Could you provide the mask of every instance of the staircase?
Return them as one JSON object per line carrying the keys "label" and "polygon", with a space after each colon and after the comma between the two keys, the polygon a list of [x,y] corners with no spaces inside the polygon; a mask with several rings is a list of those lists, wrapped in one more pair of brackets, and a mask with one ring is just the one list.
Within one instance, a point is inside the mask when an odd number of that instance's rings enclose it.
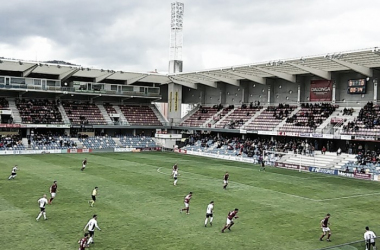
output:
{"label": "staircase", "polygon": [[100,104],[96,104],[96,105],[99,109],[104,118],[108,125],[114,125],[114,124],[107,112],[103,105]]}
{"label": "staircase", "polygon": [[[322,132],[325,128],[329,126],[330,123],[332,118],[335,117],[340,117],[342,113],[340,113],[344,110],[343,109],[342,107],[338,108],[324,121],[323,121],[321,125],[316,128],[316,133],[322,133]],[[331,129],[332,128],[328,129],[325,131],[331,130]]]}
{"label": "staircase", "polygon": [[245,129],[245,125],[246,126],[249,124],[259,116],[266,108],[264,106],[263,108],[254,114],[255,115],[251,117],[248,121],[243,124],[240,129]]}
{"label": "staircase", "polygon": [[161,113],[157,108],[155,105],[151,105],[150,107],[153,111],[159,120],[165,127],[166,124],[167,126],[169,122],[168,121]]}
{"label": "staircase", "polygon": [[288,117],[282,120],[274,129],[274,131],[278,131],[281,127],[285,125],[287,118],[292,117],[294,115],[298,113],[302,108],[303,107],[298,106],[300,107],[298,107],[289,114]]}
{"label": "staircase", "polygon": [[13,121],[14,123],[18,123],[18,124],[22,123],[22,120],[16,105],[14,99],[8,99],[9,107],[11,109]]}
{"label": "staircase", "polygon": [[72,141],[76,143],[77,147],[77,149],[83,149],[83,145],[79,140],[78,138],[71,138]]}
{"label": "staircase", "polygon": [[113,105],[112,107],[114,108],[118,115],[119,113],[120,117],[120,121],[122,125],[129,125],[129,124],[126,118],[118,105]]}
{"label": "staircase", "polygon": [[181,120],[180,124],[185,121],[189,118],[199,110],[199,105],[197,106],[185,115]]}
{"label": "staircase", "polygon": [[229,112],[218,121],[214,124],[214,127],[216,127],[220,122],[224,120],[237,109],[239,108],[235,108],[229,111]]}
{"label": "staircase", "polygon": [[223,109],[219,110],[216,114],[213,115],[202,124],[201,127],[208,127],[209,125],[210,124],[211,124],[214,119],[214,116],[219,116],[223,111]]}
{"label": "staircase", "polygon": [[58,105],[58,110],[60,111],[62,118],[63,122],[66,124],[70,124],[70,121],[61,103]]}
{"label": "staircase", "polygon": [[122,143],[120,142],[120,138],[116,137],[114,137],[112,138],[118,147],[123,147]]}
{"label": "staircase", "polygon": [[26,149],[29,149],[28,140],[27,138],[22,138],[22,143]]}

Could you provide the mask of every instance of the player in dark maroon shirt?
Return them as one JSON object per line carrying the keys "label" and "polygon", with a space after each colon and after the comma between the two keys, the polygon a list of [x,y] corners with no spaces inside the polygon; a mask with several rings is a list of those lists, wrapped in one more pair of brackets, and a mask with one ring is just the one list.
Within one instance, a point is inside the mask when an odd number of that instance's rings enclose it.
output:
{"label": "player in dark maroon shirt", "polygon": [[49,200],[49,204],[52,204],[52,202],[56,195],[57,189],[57,181],[54,181],[52,187],[51,185],[50,190],[51,198]]}
{"label": "player in dark maroon shirt", "polygon": [[233,219],[236,218],[234,219],[240,218],[237,215],[237,214],[239,210],[238,208],[235,208],[235,210],[229,212],[227,218],[226,224],[222,230],[221,232],[224,233],[225,229],[232,230],[230,229],[234,224]]}
{"label": "player in dark maroon shirt", "polygon": [[223,179],[224,185],[223,187],[225,190],[228,185],[229,174],[230,173],[226,172]]}
{"label": "player in dark maroon shirt", "polygon": [[192,192],[188,192],[190,193],[184,198],[184,202],[185,208],[181,209],[180,211],[182,214],[182,211],[186,211],[186,214],[189,214],[189,204],[190,200],[192,197]]}
{"label": "player in dark maroon shirt", "polygon": [[85,158],[82,162],[82,166],[81,171],[83,171],[86,167],[87,162],[87,158]]}
{"label": "player in dark maroon shirt", "polygon": [[324,236],[327,234],[328,234],[327,239],[327,241],[332,241],[330,240],[331,232],[329,226],[330,223],[329,222],[330,214],[327,214],[325,218],[321,220],[321,226],[323,233],[320,238],[320,241],[323,241]]}
{"label": "player in dark maroon shirt", "polygon": [[79,250],[86,250],[84,249],[89,247],[89,246],[87,242],[88,242],[89,237],[89,233],[85,233],[83,238],[82,239],[78,241],[78,243],[80,246],[79,245]]}

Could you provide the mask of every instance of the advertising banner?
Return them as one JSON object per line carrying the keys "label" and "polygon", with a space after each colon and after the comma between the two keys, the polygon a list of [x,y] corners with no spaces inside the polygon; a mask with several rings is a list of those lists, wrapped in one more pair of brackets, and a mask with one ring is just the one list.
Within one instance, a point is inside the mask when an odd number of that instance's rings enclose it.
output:
{"label": "advertising banner", "polygon": [[183,149],[174,149],[174,152],[179,153],[181,153],[186,154],[187,152],[187,150]]}
{"label": "advertising banner", "polygon": [[277,162],[275,162],[275,167],[283,168],[288,169],[301,170],[299,169],[308,171],[309,169],[309,167],[307,166],[292,164]]}
{"label": "advertising banner", "polygon": [[354,176],[354,178],[358,179],[371,180],[372,178],[371,179],[371,174],[367,174],[355,173]]}
{"label": "advertising banner", "polygon": [[342,171],[338,171],[338,175],[344,177],[354,178],[354,174],[349,172]]}
{"label": "advertising banner", "polygon": [[323,173],[324,174],[338,175],[338,170],[330,169],[323,168],[313,167],[309,167],[309,172]]}
{"label": "advertising banner", "polygon": [[332,81],[326,80],[312,80],[310,84],[310,100],[311,102],[318,101],[332,101]]}

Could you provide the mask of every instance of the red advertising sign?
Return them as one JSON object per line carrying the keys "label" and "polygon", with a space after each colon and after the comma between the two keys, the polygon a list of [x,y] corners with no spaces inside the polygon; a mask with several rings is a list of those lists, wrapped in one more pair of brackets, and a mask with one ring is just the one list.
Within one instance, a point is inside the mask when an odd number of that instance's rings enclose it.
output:
{"label": "red advertising sign", "polygon": [[310,86],[310,101],[332,101],[332,81],[326,80],[312,80]]}
{"label": "red advertising sign", "polygon": [[354,178],[358,179],[371,180],[372,178],[371,179],[371,174],[364,174],[358,173],[354,173]]}
{"label": "red advertising sign", "polygon": [[174,149],[174,152],[179,153],[181,153],[186,154],[187,152],[187,150],[181,149]]}
{"label": "red advertising sign", "polygon": [[308,172],[309,168],[309,167],[300,165],[284,163],[280,162],[275,162],[275,167],[290,169],[299,170],[299,169],[303,170],[307,170]]}

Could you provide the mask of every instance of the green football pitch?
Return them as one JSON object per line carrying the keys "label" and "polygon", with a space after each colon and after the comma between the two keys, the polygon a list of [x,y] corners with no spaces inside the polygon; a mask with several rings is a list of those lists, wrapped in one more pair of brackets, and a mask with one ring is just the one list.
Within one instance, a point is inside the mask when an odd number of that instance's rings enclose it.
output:
{"label": "green football pitch", "polygon": [[[260,172],[256,165],[163,152],[144,152],[138,153],[67,154],[1,156],[0,177],[0,250],[30,249],[78,249],[78,241],[83,235],[83,228],[93,214],[97,214],[100,231],[95,232],[95,243],[89,249],[293,249],[317,249],[362,239],[365,225],[380,233],[380,219],[379,206],[380,196],[379,183],[311,173],[301,173],[294,171],[267,167],[267,172]],[[58,184],[58,193],[52,205],[47,205],[46,211],[48,220],[35,221],[39,211],[37,200],[44,194],[49,195],[49,187],[55,179]],[[327,213],[331,213],[332,242],[318,241],[321,233],[320,221]],[[221,233],[228,211],[239,208],[239,216],[231,230]],[[211,199],[215,202],[213,226],[204,227],[206,208]],[[193,191],[189,215],[178,212],[183,206],[184,196]],[[178,185],[174,186],[170,175],[173,163],[178,163],[180,173]],[[95,186],[99,186],[99,194],[94,207],[89,206],[88,201]],[[19,166],[18,176],[13,180],[7,179],[14,164]],[[223,190],[223,175],[227,170],[230,174],[230,181],[227,190]],[[86,156],[88,160],[86,171],[80,172],[81,162]]]}

